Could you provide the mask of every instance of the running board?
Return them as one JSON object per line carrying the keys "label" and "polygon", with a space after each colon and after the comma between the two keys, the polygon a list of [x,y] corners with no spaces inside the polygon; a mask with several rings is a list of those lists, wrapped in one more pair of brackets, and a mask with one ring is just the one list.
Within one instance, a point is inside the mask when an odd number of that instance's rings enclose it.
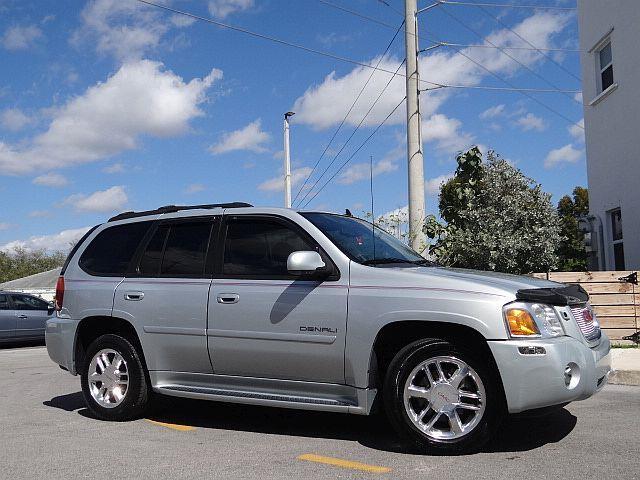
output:
{"label": "running board", "polygon": [[167,395],[208,400],[214,400],[227,402],[310,410],[329,411],[349,413],[360,413],[361,407],[347,401],[327,398],[318,398],[292,395],[234,390],[196,386],[174,385],[163,385],[153,388],[156,392]]}

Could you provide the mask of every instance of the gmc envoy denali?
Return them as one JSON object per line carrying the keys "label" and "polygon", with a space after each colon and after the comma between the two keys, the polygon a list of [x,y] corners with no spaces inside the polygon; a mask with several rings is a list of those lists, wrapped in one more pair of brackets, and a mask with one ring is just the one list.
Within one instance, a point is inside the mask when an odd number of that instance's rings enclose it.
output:
{"label": "gmc envoy denali", "polygon": [[56,315],[46,323],[46,344],[51,359],[73,375],[80,374],[83,396],[92,414],[101,419],[120,421],[141,417],[154,393],[190,398],[367,415],[381,406],[399,433],[428,451],[459,452],[477,449],[492,436],[505,414],[560,405],[590,397],[605,385],[610,371],[610,341],[602,332],[582,287],[518,276],[438,267],[377,227],[352,216],[274,208],[258,208],[242,203],[175,207],[170,205],[152,211],[123,213],[90,230],[69,254],[56,287]]}

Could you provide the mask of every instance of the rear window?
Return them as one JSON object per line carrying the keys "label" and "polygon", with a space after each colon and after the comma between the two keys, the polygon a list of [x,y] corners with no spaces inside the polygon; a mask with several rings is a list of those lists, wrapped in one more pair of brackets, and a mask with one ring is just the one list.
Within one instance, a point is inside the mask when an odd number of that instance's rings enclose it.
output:
{"label": "rear window", "polygon": [[147,221],[114,226],[106,229],[99,233],[82,254],[79,263],[80,267],[89,274],[101,276],[123,276],[127,269],[141,241],[153,222]]}

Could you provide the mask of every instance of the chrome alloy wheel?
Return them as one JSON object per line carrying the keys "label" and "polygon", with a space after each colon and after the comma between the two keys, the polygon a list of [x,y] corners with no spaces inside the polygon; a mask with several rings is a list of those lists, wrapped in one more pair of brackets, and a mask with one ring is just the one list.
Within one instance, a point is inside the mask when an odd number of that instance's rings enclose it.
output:
{"label": "chrome alloy wheel", "polygon": [[475,428],[481,420],[485,410],[486,395],[484,386],[478,374],[462,360],[451,356],[438,356],[429,359],[415,367],[408,377],[404,389],[404,405],[409,418],[418,429],[430,438],[437,440],[450,440],[459,438],[467,434]]}
{"label": "chrome alloy wheel", "polygon": [[93,358],[89,366],[88,377],[89,389],[93,399],[101,406],[107,408],[113,408],[119,405],[124,399],[127,393],[128,389],[129,378],[127,364],[120,353],[112,349],[101,349]]}

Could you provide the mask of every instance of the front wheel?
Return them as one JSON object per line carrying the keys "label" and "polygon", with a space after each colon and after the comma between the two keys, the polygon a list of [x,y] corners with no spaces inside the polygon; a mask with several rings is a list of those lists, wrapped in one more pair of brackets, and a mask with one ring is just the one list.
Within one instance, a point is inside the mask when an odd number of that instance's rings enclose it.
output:
{"label": "front wheel", "polygon": [[447,341],[436,339],[424,339],[406,346],[394,358],[387,371],[384,387],[385,410],[394,428],[402,435],[422,447],[435,452],[450,453],[461,453],[479,449],[495,432],[502,418],[503,404],[495,371],[472,352],[457,347]]}
{"label": "front wheel", "polygon": [[99,337],[91,343],[87,350],[81,373],[81,383],[83,395],[87,405],[92,414],[99,419],[117,421],[124,421],[134,419],[142,415],[149,400],[150,390],[143,363],[135,347],[124,337],[112,334],[107,334]]}

